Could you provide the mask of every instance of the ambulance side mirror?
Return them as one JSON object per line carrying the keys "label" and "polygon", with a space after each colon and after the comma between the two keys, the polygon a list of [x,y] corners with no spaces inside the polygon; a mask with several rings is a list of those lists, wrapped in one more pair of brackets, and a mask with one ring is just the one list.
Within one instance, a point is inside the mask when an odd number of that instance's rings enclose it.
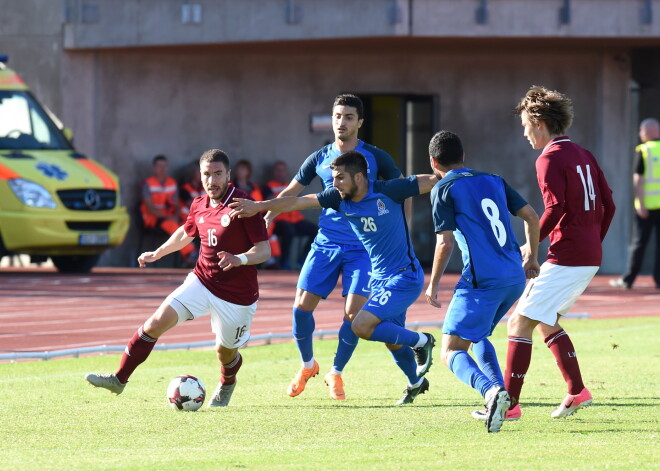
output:
{"label": "ambulance side mirror", "polygon": [[67,140],[71,143],[73,143],[73,132],[71,128],[66,127],[62,129],[62,131]]}

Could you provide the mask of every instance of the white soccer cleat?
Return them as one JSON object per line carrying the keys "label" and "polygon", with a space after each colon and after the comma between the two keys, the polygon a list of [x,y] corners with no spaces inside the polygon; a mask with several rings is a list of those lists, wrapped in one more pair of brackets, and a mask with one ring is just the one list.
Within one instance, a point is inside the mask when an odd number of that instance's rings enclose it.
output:
{"label": "white soccer cleat", "polygon": [[229,403],[234,390],[237,383],[237,379],[233,384],[225,385],[219,383],[207,407],[226,407]]}
{"label": "white soccer cleat", "polygon": [[127,384],[122,384],[114,374],[109,374],[101,375],[89,373],[84,377],[88,382],[95,387],[103,388],[108,390],[112,393],[118,395],[122,393],[126,385]]}
{"label": "white soccer cleat", "polygon": [[485,397],[486,401],[487,418],[485,424],[489,433],[498,433],[505,419],[506,412],[510,406],[511,401],[508,393],[502,386],[494,386],[488,390]]}

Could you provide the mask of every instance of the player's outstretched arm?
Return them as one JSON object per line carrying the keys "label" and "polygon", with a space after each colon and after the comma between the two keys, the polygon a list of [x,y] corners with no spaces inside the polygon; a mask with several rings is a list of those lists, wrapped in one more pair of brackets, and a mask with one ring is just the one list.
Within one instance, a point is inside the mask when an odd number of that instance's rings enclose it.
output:
{"label": "player's outstretched arm", "polygon": [[427,300],[429,304],[440,309],[441,305],[437,298],[439,289],[440,280],[446,268],[453,249],[455,239],[452,231],[442,231],[437,233],[436,238],[436,244],[430,281],[425,294]]}
{"label": "player's outstretched arm", "polygon": [[429,174],[419,174],[421,175],[416,175],[418,183],[419,189],[419,194],[424,194],[430,192],[435,185],[438,181],[438,179],[435,175]]}
{"label": "player's outstretched arm", "polygon": [[169,254],[178,251],[190,243],[194,238],[187,235],[182,225],[170,236],[170,238],[154,251],[142,253],[138,258],[138,263],[141,268],[145,268],[147,263],[152,263]]}
{"label": "player's outstretched arm", "polygon": [[[303,185],[294,178],[284,190],[278,194],[277,198],[288,196],[298,196],[305,186]],[[271,224],[273,220],[277,215],[278,213],[274,211],[268,211],[264,216],[267,227]]]}
{"label": "player's outstretched arm", "polygon": [[538,276],[540,270],[540,266],[538,262],[538,251],[540,235],[540,227],[539,218],[537,214],[531,206],[528,204],[516,212],[516,215],[524,220],[526,243],[521,249],[521,253],[523,258],[523,266],[527,278],[534,278]]}
{"label": "player's outstretched arm", "polygon": [[235,217],[244,218],[253,216],[258,213],[266,210],[278,213],[315,208],[320,208],[321,206],[316,195],[309,194],[301,197],[287,196],[270,200],[262,201],[254,201],[246,199],[235,198],[233,203],[228,206],[233,209],[230,213],[230,217]]}

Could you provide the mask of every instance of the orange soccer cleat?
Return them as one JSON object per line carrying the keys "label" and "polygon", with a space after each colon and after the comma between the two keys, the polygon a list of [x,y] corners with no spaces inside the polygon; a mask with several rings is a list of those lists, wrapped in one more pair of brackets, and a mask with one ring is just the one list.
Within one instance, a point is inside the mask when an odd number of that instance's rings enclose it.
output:
{"label": "orange soccer cleat", "polygon": [[308,380],[315,376],[319,373],[319,366],[315,359],[312,368],[301,368],[296,375],[289,385],[287,389],[287,394],[292,397],[294,397],[302,393],[304,390]]}
{"label": "orange soccer cleat", "polygon": [[327,373],[324,378],[325,383],[329,388],[329,394],[332,399],[337,400],[345,400],[344,384],[342,379],[341,374],[335,374]]}

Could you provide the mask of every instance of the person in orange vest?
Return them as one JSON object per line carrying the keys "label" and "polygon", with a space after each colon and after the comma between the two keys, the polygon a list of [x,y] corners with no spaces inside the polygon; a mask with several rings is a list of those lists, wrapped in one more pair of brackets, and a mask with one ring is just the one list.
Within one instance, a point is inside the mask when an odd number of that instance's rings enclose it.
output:
{"label": "person in orange vest", "polygon": [[[291,268],[289,260],[291,245],[295,236],[303,237],[304,241],[297,261],[302,264],[310,249],[313,240],[317,233],[318,229],[317,225],[305,219],[300,211],[291,211],[293,212],[283,213],[274,218],[275,225],[274,232],[278,237],[281,251],[280,262],[280,268],[290,270]],[[272,178],[266,184],[263,189],[263,197],[266,199],[273,199],[289,185],[288,172],[287,164],[283,161],[278,161],[273,165],[272,172]]]}
{"label": "person in orange vest", "polygon": [[[250,161],[243,159],[237,162],[233,168],[233,175],[234,177],[232,181],[235,187],[247,192],[254,201],[263,201],[264,199],[262,192],[259,186],[251,181],[252,170],[252,166]],[[279,258],[281,255],[281,250],[278,237],[274,232],[275,224],[270,224],[268,228],[269,242],[271,250],[271,259],[264,263],[264,268],[268,268],[277,267]]]}
{"label": "person in orange vest", "polygon": [[[156,155],[152,161],[153,175],[144,180],[142,187],[142,198],[141,211],[144,228],[159,228],[170,236],[180,227],[179,216],[179,207],[178,186],[175,180],[168,175],[168,161],[164,155]],[[193,244],[189,244],[180,251],[183,259],[184,266],[189,265],[194,259],[196,250]]]}

